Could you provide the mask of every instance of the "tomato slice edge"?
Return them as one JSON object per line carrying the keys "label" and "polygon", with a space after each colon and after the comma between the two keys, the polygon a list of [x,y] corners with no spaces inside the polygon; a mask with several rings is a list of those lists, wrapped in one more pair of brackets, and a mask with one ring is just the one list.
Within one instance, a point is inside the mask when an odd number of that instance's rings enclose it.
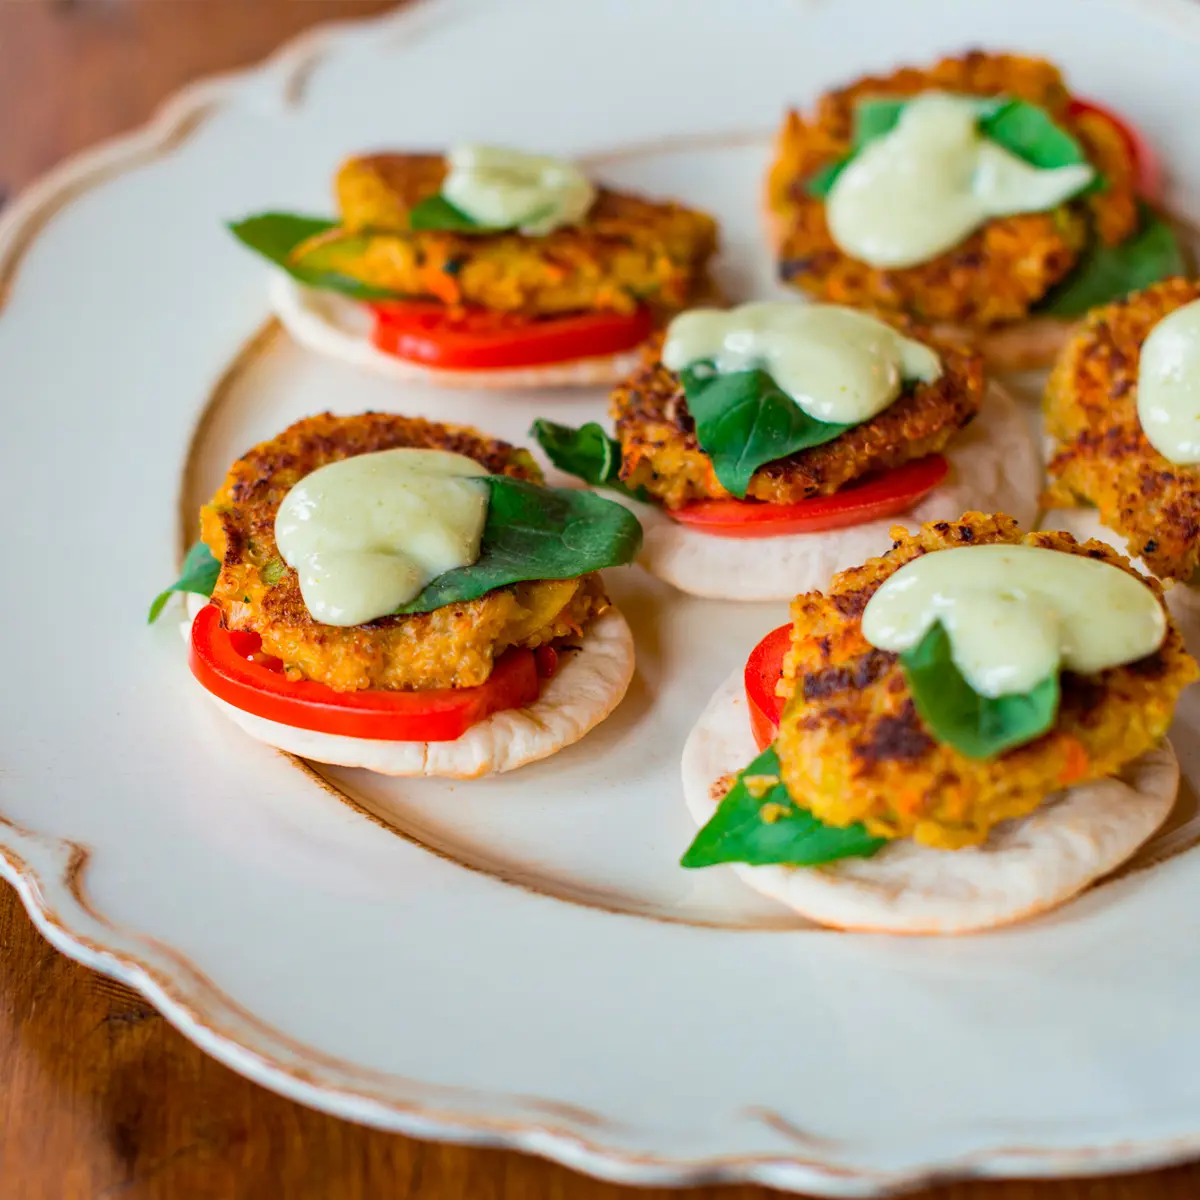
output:
{"label": "tomato slice edge", "polygon": [[376,348],[392,356],[431,367],[467,370],[482,370],[540,366],[611,355],[630,350],[644,342],[654,328],[654,315],[643,305],[630,314],[606,310],[535,319],[482,309],[458,309],[423,301],[370,304],[374,317],[371,341]]}
{"label": "tomato slice edge", "polygon": [[829,496],[821,496],[789,504],[780,504],[732,499],[696,501],[674,510],[665,510],[673,520],[708,534],[733,538],[748,538],[784,536],[790,533],[825,532],[903,513],[946,479],[950,463],[941,455],[931,455],[893,469],[865,482]]}
{"label": "tomato slice edge", "polygon": [[452,741],[495,712],[528,705],[536,700],[540,686],[537,664],[532,650],[511,649],[499,657],[488,680],[477,687],[406,692],[377,689],[343,693],[312,680],[287,681],[281,670],[247,658],[253,636],[239,631],[240,649],[222,624],[220,609],[210,603],[194,619],[189,642],[189,665],[198,682],[217,698],[249,714],[305,730],[363,739],[419,742]]}
{"label": "tomato slice edge", "polygon": [[783,659],[791,643],[792,625],[786,624],[773,630],[757,644],[748,659],[744,671],[744,684],[751,727],[758,748],[761,752],[775,740],[785,701],[774,692],[782,673]]}
{"label": "tomato slice edge", "polygon": [[1073,114],[1090,113],[1100,116],[1116,128],[1123,137],[1135,163],[1135,175],[1137,192],[1144,198],[1156,204],[1161,201],[1163,186],[1163,171],[1160,157],[1148,139],[1131,123],[1118,114],[1098,102],[1081,97],[1073,97],[1068,110]]}

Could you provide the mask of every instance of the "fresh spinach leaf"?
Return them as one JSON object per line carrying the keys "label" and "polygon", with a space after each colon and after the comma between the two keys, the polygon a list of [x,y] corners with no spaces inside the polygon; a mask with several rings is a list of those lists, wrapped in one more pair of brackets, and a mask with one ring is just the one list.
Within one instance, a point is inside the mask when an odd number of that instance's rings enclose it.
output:
{"label": "fresh spinach leaf", "polygon": [[[1047,169],[1087,162],[1087,156],[1081,144],[1067,131],[1057,124],[1044,109],[1026,102],[995,97],[974,98],[974,107],[979,117],[981,132],[991,140],[1021,159],[1039,168]],[[880,98],[861,100],[856,107],[853,148],[849,156],[823,168],[810,177],[806,184],[806,193],[819,198],[826,198],[840,172],[870,142],[889,133],[896,125],[910,99]],[[1088,191],[1104,184],[1097,179],[1083,190]]]}
{"label": "fresh spinach leaf", "polygon": [[895,98],[864,99],[855,106],[854,121],[853,147],[856,152],[872,141],[889,133],[895,128],[905,107],[909,103],[908,99]]}
{"label": "fresh spinach leaf", "polygon": [[813,197],[823,199],[827,197],[842,172],[849,164],[853,155],[826,165],[818,170],[806,180],[804,189],[807,194]]}
{"label": "fresh spinach leaf", "polygon": [[482,536],[480,557],[474,564],[448,572],[431,581],[414,600],[396,611],[401,614],[426,613],[451,603],[474,600],[497,588],[528,580],[573,578],[596,570],[632,562],[642,543],[642,529],[635,516],[623,506],[588,491],[550,488],[503,476],[487,476],[491,499]]}
{"label": "fresh spinach leaf", "polygon": [[590,422],[579,428],[564,426],[539,418],[534,423],[530,432],[552,463],[562,471],[579,478],[594,486],[608,488],[640,500],[648,498],[642,489],[630,489],[620,479],[622,456],[620,443],[606,433],[598,422]]}
{"label": "fresh spinach leaf", "polygon": [[992,110],[981,114],[980,129],[984,135],[1017,157],[1038,168],[1051,169],[1072,165],[1085,164],[1089,161],[1083,147],[1074,136],[1057,124],[1045,109],[1022,101],[1015,100],[992,106]]}
{"label": "fresh spinach leaf", "polygon": [[409,210],[409,223],[412,229],[418,231],[444,231],[470,233],[494,232],[494,227],[483,226],[445,198],[439,193],[420,201]]}
{"label": "fresh spinach leaf", "polygon": [[296,249],[315,236],[337,228],[335,221],[268,211],[228,225],[229,229],[244,244],[285,271],[299,282],[310,287],[337,292],[359,300],[396,298],[398,293],[370,286],[347,275],[335,265],[334,259],[343,260],[346,254],[364,251],[370,243],[371,235],[351,233],[312,248],[300,261],[294,257]]}
{"label": "fresh spinach leaf", "polygon": [[[898,123],[903,112],[914,97],[879,97],[863,99],[857,103],[854,116],[853,148],[856,152],[871,141],[892,131]],[[1033,106],[999,97],[967,97],[982,126],[986,129],[988,123],[1000,110],[1015,104],[1029,109]]]}
{"label": "fresh spinach leaf", "polygon": [[556,206],[552,204],[544,205],[518,220],[502,225],[490,225],[479,222],[439,193],[417,203],[409,210],[409,224],[414,231],[443,231],[470,234],[492,234],[536,225],[552,214]]}
{"label": "fresh spinach leaf", "polygon": [[1183,250],[1171,226],[1147,205],[1141,204],[1138,230],[1129,238],[1112,247],[1094,240],[1070,274],[1036,306],[1035,311],[1041,314],[1067,317],[1078,316],[1099,305],[1118,299],[1168,277],[1186,273],[1188,266]]}
{"label": "fresh spinach leaf", "polygon": [[950,636],[940,621],[933,624],[918,644],[898,657],[918,713],[935,737],[971,759],[988,759],[1040,737],[1055,724],[1059,703],[1059,674],[1057,670],[1027,693],[988,698],[975,692],[952,659]]}
{"label": "fresh spinach leaf", "polygon": [[173,593],[194,593],[210,598],[220,571],[220,565],[204,542],[198,541],[189,550],[185,558],[180,578],[157,596],[150,607],[148,615],[148,623],[155,623]]}
{"label": "fresh spinach leaf", "polygon": [[844,858],[873,856],[887,841],[871,836],[860,823],[843,828],[826,825],[810,813],[797,807],[780,778],[780,763],[775,749],[771,746],[739,774],[714,815],[698,834],[680,861],[684,868],[700,868],[733,861],[753,865],[782,864],[798,866],[814,866]]}
{"label": "fresh spinach leaf", "polygon": [[734,497],[744,498],[754,472],[765,464],[830,441],[854,426],[822,422],[808,415],[764,370],[756,369],[720,375],[709,361],[692,364],[681,372],[687,404],[695,423],[696,440],[712,461],[718,480]]}

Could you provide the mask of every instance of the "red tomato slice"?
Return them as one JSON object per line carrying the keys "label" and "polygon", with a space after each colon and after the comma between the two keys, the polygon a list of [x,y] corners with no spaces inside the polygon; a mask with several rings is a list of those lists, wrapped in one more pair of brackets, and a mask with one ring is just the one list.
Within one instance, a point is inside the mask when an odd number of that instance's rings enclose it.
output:
{"label": "red tomato slice", "polygon": [[763,750],[775,740],[782,714],[783,701],[776,693],[776,687],[782,675],[784,657],[790,645],[792,629],[790,623],[773,630],[752,651],[745,668],[744,683],[752,732],[759,750]]}
{"label": "red tomato slice", "polygon": [[500,657],[487,681],[478,687],[407,692],[380,690],[340,692],[312,680],[289,681],[283,673],[281,660],[263,654],[258,634],[227,630],[222,626],[220,609],[209,604],[197,615],[191,630],[189,661],[194,676],[212,694],[243,711],[290,726],[325,733],[376,740],[433,742],[450,741],[497,711],[528,706],[539,696],[538,671],[533,651],[513,648]]}
{"label": "red tomato slice", "polygon": [[941,455],[933,455],[906,464],[839,492],[789,504],[775,504],[738,499],[697,501],[667,512],[675,520],[714,536],[734,538],[766,538],[798,533],[827,531],[861,524],[871,520],[903,513],[945,479],[950,466]]}
{"label": "red tomato slice", "polygon": [[535,318],[480,309],[453,308],[433,302],[400,301],[371,304],[375,317],[372,343],[383,352],[427,366],[458,369],[497,369],[544,365],[613,354],[635,348],[651,334],[654,322],[649,309],[641,308],[632,313],[591,312],[559,317]]}
{"label": "red tomato slice", "polygon": [[1160,202],[1163,188],[1163,175],[1161,161],[1156,151],[1139,131],[1115,113],[1092,101],[1076,98],[1071,101],[1069,110],[1072,115],[1084,115],[1097,116],[1107,121],[1121,134],[1135,163],[1135,176],[1137,191],[1146,199],[1154,203]]}

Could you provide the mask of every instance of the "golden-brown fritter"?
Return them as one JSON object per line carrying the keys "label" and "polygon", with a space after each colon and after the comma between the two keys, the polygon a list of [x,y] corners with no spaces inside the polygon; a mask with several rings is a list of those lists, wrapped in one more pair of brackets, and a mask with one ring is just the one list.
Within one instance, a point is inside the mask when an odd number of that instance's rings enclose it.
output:
{"label": "golden-brown fritter", "polygon": [[597,310],[630,312],[643,303],[663,313],[675,312],[708,291],[707,264],[717,245],[716,223],[710,216],[671,202],[656,202],[602,188],[582,225],[561,228],[543,237],[526,237],[517,232],[478,234],[411,230],[407,214],[414,204],[439,192],[447,168],[441,156],[381,154],[351,159],[340,169],[336,187],[344,225],[297,249],[297,262],[318,253],[322,267],[338,270],[365,283],[405,295],[534,316]]}
{"label": "golden-brown fritter", "polygon": [[[789,696],[776,745],[789,793],[827,824],[842,826],[862,820],[873,834],[890,838],[909,836],[926,845],[949,848],[981,843],[996,823],[1032,812],[1046,796],[1066,786],[1113,774],[1156,744],[1169,727],[1180,691],[1200,674],[1168,614],[1168,631],[1160,649],[1146,658],[1090,676],[1062,673],[1060,711],[1055,728],[1035,741],[988,760],[972,760],[932,738],[917,713],[896,655],[873,648],[862,635],[861,616],[870,597],[900,566],[925,553],[968,545],[1022,543],[1096,558],[1142,578],[1123,557],[1098,540],[1079,544],[1067,533],[1045,532],[1022,535],[1010,517],[968,513],[960,521],[928,523],[911,535],[897,526],[889,553],[834,576],[826,593],[811,592],[793,601],[793,637],[780,692]],[[1145,580],[1162,602],[1158,582]]]}
{"label": "golden-brown fritter", "polygon": [[[894,322],[905,334],[933,346],[941,356],[943,373],[933,384],[918,384],[879,414],[828,442],[765,465],[752,476],[746,498],[784,504],[834,492],[864,476],[942,451],[957,431],[972,421],[982,403],[984,383],[982,359],[969,349],[939,340],[901,319]],[[661,363],[662,335],[647,343],[640,367],[612,395],[610,406],[622,452],[621,478],[631,487],[642,487],[668,508],[676,508],[694,500],[729,497],[714,472],[711,460],[699,447],[680,378]]]}
{"label": "golden-brown fritter", "polygon": [[[811,119],[793,111],[786,116],[767,183],[767,213],[774,230],[781,278],[825,300],[884,311],[902,311],[922,321],[983,328],[1020,319],[1072,270],[1088,240],[1089,217],[1102,241],[1116,245],[1135,231],[1138,219],[1133,155],[1122,134],[1100,114],[1072,112],[1069,95],[1057,68],[1044,60],[977,51],[941,61],[929,68],[903,68],[888,76],[866,78],[822,97]],[[915,95],[927,89],[982,96],[1005,95],[1043,107],[1082,143],[1092,163],[1108,182],[1104,190],[1072,201],[1051,212],[996,218],[951,250],[923,264],[905,268],[873,268],[846,255],[833,240],[826,221],[824,199],[806,194],[809,178],[851,152],[855,104],[866,97]]]}
{"label": "golden-brown fritter", "polygon": [[363,689],[424,689],[477,686],[490,676],[495,659],[510,646],[534,647],[579,634],[587,622],[609,606],[598,575],[558,581],[533,581],[499,589],[476,600],[448,605],[427,614],[387,616],[359,626],[337,627],[315,622],[304,603],[296,574],[279,556],[274,534],[275,515],[290,488],[318,467],[360,454],[403,447],[445,450],[472,458],[492,472],[541,483],[541,472],[528,452],[466,428],[376,412],[341,418],[327,413],[297,422],[275,438],[256,446],[235,463],[217,494],[201,513],[201,535],[222,566],[213,596],[228,628],[258,632],[266,652],[283,660],[289,677],[313,679],[340,691]]}
{"label": "golden-brown fritter", "polygon": [[1069,507],[1083,501],[1097,507],[1101,521],[1125,537],[1131,554],[1142,559],[1160,579],[1191,581],[1200,563],[1200,467],[1171,463],[1146,440],[1137,412],[1137,389],[1141,347],[1158,320],[1200,297],[1200,282],[1178,278],[1160,282],[1119,302],[1094,310],[1063,350],[1048,383],[1044,405],[1048,432],[1058,441],[1049,469],[1051,483],[1043,502],[1049,507]]}

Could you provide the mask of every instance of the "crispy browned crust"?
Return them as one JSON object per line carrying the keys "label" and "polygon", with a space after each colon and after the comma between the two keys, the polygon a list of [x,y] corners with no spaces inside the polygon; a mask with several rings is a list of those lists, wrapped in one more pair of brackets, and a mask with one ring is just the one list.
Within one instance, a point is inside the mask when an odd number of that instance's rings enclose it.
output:
{"label": "crispy browned crust", "polygon": [[[408,214],[414,204],[439,192],[446,168],[443,157],[428,155],[379,154],[349,159],[339,171],[336,188],[344,229],[320,236],[321,262],[369,284],[409,295],[532,315],[594,310],[630,311],[644,303],[664,313],[675,312],[708,291],[707,264],[717,245],[717,225],[710,216],[669,201],[654,201],[601,188],[585,222],[534,239],[515,233],[476,235],[410,230]],[[339,247],[338,239],[345,231],[370,234],[366,243],[356,238]],[[300,247],[300,257],[314,248]]]}
{"label": "crispy browned crust", "polygon": [[1051,483],[1043,502],[1050,507],[1090,503],[1098,509],[1101,520],[1127,539],[1130,551],[1162,579],[1190,581],[1200,564],[1200,468],[1172,463],[1156,450],[1144,436],[1137,411],[1137,387],[1141,346],[1157,322],[1177,308],[1200,298],[1200,282],[1178,278],[1162,282],[1118,302],[1093,311],[1065,348],[1049,380],[1044,405],[1048,432],[1057,440],[1049,471]]}
{"label": "crispy browned crust", "polygon": [[[975,51],[922,68],[904,68],[888,76],[866,78],[821,98],[811,119],[793,110],[786,115],[767,183],[767,209],[774,232],[781,279],[826,300],[879,310],[901,311],[928,323],[945,322],[979,328],[1020,320],[1071,270],[1087,240],[1090,213],[1098,235],[1110,244],[1120,242],[1135,230],[1137,221],[1133,157],[1119,132],[1102,116],[1072,114],[1069,95],[1057,68],[1043,60]],[[913,95],[930,88],[972,95],[1009,95],[1043,107],[1081,140],[1093,163],[1108,179],[1107,189],[1049,212],[995,219],[952,250],[922,265],[899,269],[877,269],[846,256],[833,241],[826,222],[824,200],[806,194],[805,185],[814,173],[850,152],[855,103],[864,96]]]}
{"label": "crispy browned crust", "polygon": [[[749,498],[782,504],[836,491],[863,476],[942,451],[957,431],[969,424],[981,407],[984,383],[982,359],[969,348],[940,340],[906,322],[897,321],[904,333],[934,346],[942,357],[943,375],[932,384],[919,384],[878,415],[827,443],[767,464],[754,474],[746,494]],[[695,500],[730,496],[716,478],[711,461],[698,445],[679,376],[661,364],[662,336],[648,343],[638,370],[612,393],[610,405],[622,451],[621,478],[632,487],[641,487],[670,509]]]}
{"label": "crispy browned crust", "polygon": [[[901,565],[925,553],[965,545],[1023,543],[1096,558],[1142,578],[1123,557],[1098,540],[1078,543],[1067,533],[1045,532],[1022,535],[1011,517],[968,513],[960,521],[924,524],[914,535],[896,527],[893,548],[885,555],[834,576],[826,593],[800,595],[793,603],[793,643],[785,664],[783,694],[789,694],[777,745],[789,792],[827,823],[840,826],[861,820],[879,837],[911,836],[928,845],[950,848],[983,842],[994,824],[1033,811],[1047,795],[1067,785],[1112,774],[1157,743],[1168,729],[1180,691],[1200,674],[1171,618],[1162,648],[1143,660],[1087,677],[1064,673],[1057,727],[1039,739],[988,761],[971,760],[932,739],[917,714],[896,656],[871,647],[862,635],[861,616],[870,597]],[[1146,583],[1162,600],[1161,586],[1147,578]]]}
{"label": "crispy browned crust", "polygon": [[[494,591],[478,600],[445,606],[428,614],[386,617],[355,627],[333,627],[316,622],[305,607],[295,570],[284,567],[274,538],[274,521],[282,500],[294,484],[320,466],[364,453],[403,447],[447,450],[472,458],[492,472],[541,483],[541,472],[528,452],[463,426],[440,425],[415,418],[375,413],[341,418],[328,413],[298,421],[273,439],[256,446],[234,464],[219,491],[201,513],[201,535],[223,566],[213,594],[228,627],[260,633],[265,651],[283,660],[290,677],[315,679],[338,690],[472,687],[487,680],[496,657],[511,645],[534,646],[579,634],[586,623],[609,605],[598,575],[563,581],[536,581]],[[272,585],[262,575],[269,563],[268,577],[280,576]]]}

